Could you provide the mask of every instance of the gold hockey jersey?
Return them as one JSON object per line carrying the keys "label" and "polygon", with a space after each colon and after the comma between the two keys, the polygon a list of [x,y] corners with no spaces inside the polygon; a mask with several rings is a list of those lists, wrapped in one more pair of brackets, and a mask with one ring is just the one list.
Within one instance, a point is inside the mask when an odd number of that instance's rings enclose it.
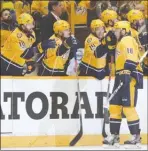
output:
{"label": "gold hockey jersey", "polygon": [[84,65],[87,66],[89,68],[96,70],[104,68],[106,65],[106,56],[104,56],[100,58],[96,58],[94,54],[96,49],[101,43],[100,44],[99,39],[92,34],[91,34],[86,38],[85,43],[84,54],[82,58],[82,64],[86,64]]}
{"label": "gold hockey jersey", "polygon": [[18,28],[16,28],[11,34],[5,42],[3,47],[1,49],[1,56],[7,60],[7,61],[12,63],[13,64],[17,66],[23,67],[26,61],[26,60],[20,57],[24,51],[28,48],[30,48],[35,41],[36,40],[35,37],[35,33],[33,32],[32,36],[28,37],[27,37],[25,33],[24,33]]}
{"label": "gold hockey jersey", "polygon": [[[124,66],[127,60],[129,63],[130,64],[131,63],[136,65],[138,63],[139,59],[139,50],[138,45],[136,41],[133,37],[129,36],[125,36],[127,37],[124,37],[118,42],[116,50],[115,62],[116,74],[119,71],[124,70]],[[138,65],[138,70],[142,71],[141,67],[139,66]]]}
{"label": "gold hockey jersey", "polygon": [[61,56],[57,56],[56,54],[59,47],[62,43],[62,40],[57,37],[54,35],[50,37],[50,39],[54,39],[56,42],[56,46],[57,47],[48,49],[46,54],[43,60],[43,65],[47,66],[45,67],[48,68],[49,71],[54,72],[58,71],[59,73],[59,71],[64,72],[64,66],[66,62],[67,61],[69,56],[70,50],[69,50],[64,54]]}
{"label": "gold hockey jersey", "polygon": [[4,44],[4,43],[6,40],[10,35],[15,28],[16,27],[12,24],[8,24],[5,22],[1,22],[0,26],[1,24],[0,29],[1,43],[1,48]]}

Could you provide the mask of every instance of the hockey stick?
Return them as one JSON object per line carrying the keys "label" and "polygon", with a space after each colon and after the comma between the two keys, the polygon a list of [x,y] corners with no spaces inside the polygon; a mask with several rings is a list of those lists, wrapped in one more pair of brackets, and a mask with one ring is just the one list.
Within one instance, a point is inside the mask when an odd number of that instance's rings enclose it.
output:
{"label": "hockey stick", "polygon": [[[107,101],[108,103],[109,105],[109,103],[112,99],[117,93],[123,85],[122,81],[119,85],[114,91]],[[108,109],[109,106],[107,105],[105,106],[103,107],[107,109]]]}
{"label": "hockey stick", "polygon": [[147,55],[148,54],[148,50],[147,50],[140,59],[139,62],[140,63],[142,63],[144,59]]}
{"label": "hockey stick", "polygon": [[82,117],[81,106],[80,99],[81,101],[80,92],[80,88],[78,74],[78,64],[76,59],[75,58],[75,62],[76,74],[77,88],[78,93],[78,97],[79,111],[80,126],[80,129],[78,133],[73,139],[70,143],[70,146],[73,146],[79,141],[83,134],[83,130]]}
{"label": "hockey stick", "polygon": [[[104,118],[104,126],[106,135],[109,135],[110,133],[110,129],[109,124],[110,120],[109,117],[109,113],[108,108],[105,108],[103,104]],[[106,101],[105,104],[106,102],[105,107],[107,103],[108,105],[109,103],[108,101],[109,97],[110,87],[111,81],[112,67],[112,65],[114,61],[114,57],[112,54],[111,58],[110,71],[110,72],[108,84],[107,93]]]}

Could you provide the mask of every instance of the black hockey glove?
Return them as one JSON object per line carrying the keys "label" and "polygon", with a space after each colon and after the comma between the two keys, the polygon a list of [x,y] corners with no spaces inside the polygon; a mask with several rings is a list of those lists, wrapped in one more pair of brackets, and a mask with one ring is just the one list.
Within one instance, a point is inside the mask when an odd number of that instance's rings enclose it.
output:
{"label": "black hockey glove", "polygon": [[35,62],[33,61],[26,61],[26,63],[23,70],[23,74],[22,72],[23,75],[32,73],[35,69]]}
{"label": "black hockey glove", "polygon": [[114,54],[115,48],[116,50],[117,39],[115,35],[112,31],[109,31],[103,40],[102,39],[102,43],[104,46],[105,44],[107,48],[109,52],[109,53]]}
{"label": "black hockey glove", "polygon": [[73,36],[71,36],[65,40],[64,45],[68,48],[70,48],[77,45],[78,43],[77,39]]}
{"label": "black hockey glove", "polygon": [[46,50],[50,48],[55,48],[56,47],[56,43],[55,40],[51,39],[47,39],[49,40],[46,40],[38,44],[37,49],[38,47],[38,52],[41,53],[48,51]]}

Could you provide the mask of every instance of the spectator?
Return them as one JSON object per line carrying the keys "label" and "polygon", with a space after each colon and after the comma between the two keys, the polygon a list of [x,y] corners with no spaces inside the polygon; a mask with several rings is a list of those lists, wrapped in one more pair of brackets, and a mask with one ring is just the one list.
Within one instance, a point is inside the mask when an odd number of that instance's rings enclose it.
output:
{"label": "spectator", "polygon": [[48,14],[48,6],[49,0],[44,1],[40,0],[36,1],[32,1],[31,8],[31,12],[33,17],[35,21],[35,29],[34,29],[36,36],[36,42],[34,43],[35,47],[41,40],[41,31],[40,27],[41,28],[42,17]]}
{"label": "spectator", "polygon": [[0,14],[1,20],[0,27],[1,33],[0,31],[1,35],[1,47],[2,47],[4,43],[10,34],[15,28],[15,25],[12,19],[11,13],[10,9],[3,9]]}
{"label": "spectator", "polygon": [[41,23],[41,38],[42,42],[44,40],[50,39],[48,38],[52,36],[54,32],[53,31],[53,24],[58,20],[60,20],[60,16],[62,15],[62,6],[60,1],[56,0],[50,0],[48,5],[48,9],[49,11],[48,15],[44,16]]}
{"label": "spectator", "polygon": [[19,16],[23,13],[29,13],[30,15],[31,11],[30,13],[31,8],[30,3],[26,0],[18,0],[14,2],[15,12],[16,10],[16,14],[17,20]]}

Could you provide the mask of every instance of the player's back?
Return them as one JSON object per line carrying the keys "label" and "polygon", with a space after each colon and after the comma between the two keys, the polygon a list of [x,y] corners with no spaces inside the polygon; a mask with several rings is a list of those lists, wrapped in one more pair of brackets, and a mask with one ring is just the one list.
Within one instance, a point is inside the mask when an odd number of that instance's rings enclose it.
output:
{"label": "player's back", "polygon": [[135,39],[131,36],[126,36],[124,37],[118,42],[116,50],[116,60],[115,62],[116,66],[115,64],[116,68],[116,72],[120,71],[124,69],[124,65],[127,60],[131,63],[132,63],[136,64],[138,61],[138,56],[139,52],[138,45]]}

